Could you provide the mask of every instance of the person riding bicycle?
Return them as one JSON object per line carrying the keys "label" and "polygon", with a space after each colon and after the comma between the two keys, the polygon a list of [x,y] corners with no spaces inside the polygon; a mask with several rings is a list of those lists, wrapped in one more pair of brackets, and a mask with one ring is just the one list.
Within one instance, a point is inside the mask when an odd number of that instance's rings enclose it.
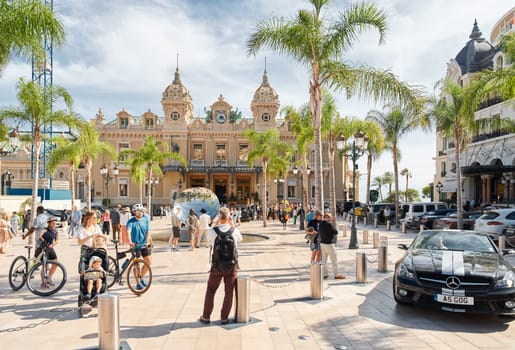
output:
{"label": "person riding bicycle", "polygon": [[[151,252],[150,220],[148,215],[144,213],[145,210],[142,204],[137,203],[132,206],[133,215],[127,223],[127,229],[129,240],[129,247],[137,249],[137,257],[143,257],[150,267],[152,261]],[[136,289],[141,290],[147,285],[144,278],[148,270],[146,266],[143,266],[141,273],[141,278],[137,285]]]}
{"label": "person riding bicycle", "polygon": [[[46,247],[46,249],[48,260],[57,261],[57,255],[54,249],[54,246],[59,243],[57,227],[57,221],[60,219],[56,217],[51,217],[47,219],[47,228],[45,231],[41,231],[38,238],[39,238],[40,243],[35,252],[35,257],[39,256],[42,252],[44,247]],[[46,281],[42,280],[41,288],[48,288],[47,284],[50,286],[55,286],[54,282],[52,281],[52,277],[55,272],[57,265],[52,265],[52,266],[49,272],[49,277]]]}

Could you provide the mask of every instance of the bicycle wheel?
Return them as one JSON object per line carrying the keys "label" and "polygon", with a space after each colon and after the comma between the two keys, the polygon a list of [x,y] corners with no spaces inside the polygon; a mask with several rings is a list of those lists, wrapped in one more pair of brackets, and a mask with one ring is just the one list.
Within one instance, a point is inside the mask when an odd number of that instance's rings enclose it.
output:
{"label": "bicycle wheel", "polygon": [[[32,293],[41,296],[49,296],[54,294],[62,288],[66,282],[67,278],[66,268],[59,262],[55,261],[47,261],[45,266],[42,262],[39,262],[29,271],[27,281],[27,286]],[[52,277],[50,274],[54,269]]]}
{"label": "bicycle wheel", "polygon": [[117,262],[113,257],[109,256],[109,265],[108,270],[106,274],[106,278],[107,288],[111,288],[114,285],[119,274],[119,268]]}
{"label": "bicycle wheel", "polygon": [[14,292],[23,287],[25,283],[26,279],[27,265],[27,258],[23,256],[17,256],[12,263],[9,270],[9,283]]}
{"label": "bicycle wheel", "polygon": [[[128,286],[131,291],[132,292],[137,295],[140,295],[146,292],[150,287],[152,280],[152,272],[149,264],[143,259],[133,259],[130,265],[127,270],[127,274],[126,277]],[[147,271],[144,278],[141,277],[142,269],[146,267]],[[141,282],[143,280],[143,285]]]}

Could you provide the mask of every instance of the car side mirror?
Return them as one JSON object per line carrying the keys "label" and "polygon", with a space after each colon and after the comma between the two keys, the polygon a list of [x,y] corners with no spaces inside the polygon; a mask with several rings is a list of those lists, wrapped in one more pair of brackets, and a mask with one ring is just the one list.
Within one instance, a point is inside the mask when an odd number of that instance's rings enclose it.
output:
{"label": "car side mirror", "polygon": [[399,244],[398,243],[397,248],[404,250],[408,250],[408,246],[405,244],[401,244],[403,243]]}

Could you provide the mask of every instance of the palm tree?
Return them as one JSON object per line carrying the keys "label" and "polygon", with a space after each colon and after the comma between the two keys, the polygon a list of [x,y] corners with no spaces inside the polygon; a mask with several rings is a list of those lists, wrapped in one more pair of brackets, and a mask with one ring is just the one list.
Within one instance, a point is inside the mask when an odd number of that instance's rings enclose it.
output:
{"label": "palm tree", "polygon": [[71,192],[71,204],[70,208],[73,208],[74,204],[74,199],[76,198],[75,191],[75,176],[81,161],[81,156],[79,144],[77,143],[75,138],[68,138],[63,136],[55,139],[56,148],[51,153],[47,165],[50,172],[54,172],[60,164],[67,162],[69,170],[69,185]]}
{"label": "palm tree", "polygon": [[400,213],[399,208],[399,189],[398,174],[399,176],[398,166],[400,151],[398,144],[400,139],[417,128],[423,126],[425,121],[418,111],[410,107],[394,106],[390,105],[386,106],[387,112],[383,113],[375,110],[369,112],[366,118],[374,121],[378,123],[384,131],[385,135],[385,140],[392,153],[394,182],[394,197],[395,209],[397,218],[396,222],[396,226],[399,226]]}
{"label": "palm tree", "polygon": [[[144,178],[147,180],[146,185],[148,195],[147,200],[147,209],[151,214],[152,210],[151,204],[152,202],[152,184],[153,178],[160,178],[163,174],[161,167],[165,160],[173,159],[179,161],[185,166],[187,165],[186,160],[178,153],[174,151],[168,151],[168,143],[155,140],[152,135],[150,135],[145,137],[143,145],[139,150],[124,150],[120,156],[127,155],[126,163],[131,165],[131,174],[138,184],[141,184]],[[142,203],[142,195],[140,190],[140,198]]]}
{"label": "palm tree", "polygon": [[361,121],[361,129],[367,136],[369,141],[367,147],[366,151],[367,155],[367,174],[366,197],[366,203],[368,207],[370,200],[371,176],[372,170],[372,166],[373,160],[379,159],[385,147],[384,135],[380,125],[374,122],[369,120]]}
{"label": "palm tree", "polygon": [[383,181],[383,177],[382,176],[378,176],[374,178],[373,181],[372,185],[377,186],[377,190],[379,191],[379,196],[381,199],[381,201],[383,201],[382,186],[384,185]]}
{"label": "palm tree", "polygon": [[111,145],[111,144],[101,141],[97,132],[94,127],[93,122],[84,122],[79,127],[79,135],[75,143],[78,149],[77,151],[80,156],[81,161],[84,165],[85,175],[86,209],[91,211],[91,173],[93,162],[98,156],[100,154],[108,155],[112,158],[115,158],[115,151]]}
{"label": "palm tree", "polygon": [[384,37],[387,27],[385,14],[374,5],[365,3],[356,4],[337,14],[336,20],[330,21],[331,16],[323,10],[329,0],[309,0],[312,10],[299,10],[296,16],[288,20],[276,17],[258,22],[256,29],[247,41],[248,54],[256,54],[262,47],[266,47],[278,53],[287,55],[308,68],[311,76],[309,83],[310,105],[314,129],[315,167],[315,207],[322,209],[323,201],[321,123],[322,109],[322,86],[346,91],[347,95],[370,96],[375,100],[386,99],[408,104],[415,103],[414,91],[406,84],[399,82],[395,76],[389,72],[374,69],[364,66],[354,66],[345,61],[345,55],[357,40],[360,34],[371,28],[377,29],[380,35],[380,43],[384,42]]}
{"label": "palm tree", "polygon": [[284,155],[280,152],[285,148],[285,144],[281,141],[278,129],[275,128],[260,132],[250,129],[243,131],[242,135],[248,139],[252,146],[252,148],[248,156],[248,165],[253,166],[255,160],[259,158],[263,171],[263,190],[262,194],[263,202],[263,227],[267,227],[266,220],[266,211],[268,207],[267,189],[268,181],[267,177],[270,172],[269,165],[275,173],[277,170],[277,164],[279,160],[284,158]]}
{"label": "palm tree", "polygon": [[307,210],[309,203],[308,178],[307,173],[309,165],[307,157],[308,149],[313,143],[313,128],[309,104],[306,104],[297,109],[291,106],[284,107],[282,111],[285,115],[285,119],[291,123],[291,132],[296,135],[298,159],[297,164],[302,168],[302,188],[303,198],[302,200],[304,208]]}
{"label": "palm tree", "polygon": [[404,168],[400,173],[401,176],[405,176],[406,178],[405,202],[408,202],[408,186],[409,178],[413,176],[412,175],[410,171],[406,168]]}
{"label": "palm tree", "polygon": [[388,186],[388,196],[386,197],[390,197],[392,192],[393,176],[392,172],[387,171],[383,175],[382,174],[383,184]]}
{"label": "palm tree", "polygon": [[57,18],[51,8],[46,5],[40,0],[15,0],[11,1],[0,1],[0,35],[0,77],[3,70],[8,63],[11,56],[20,55],[28,59],[35,57],[44,57],[44,49],[43,44],[45,39],[50,42],[56,47],[62,44],[65,38],[65,33],[62,24]]}
{"label": "palm tree", "polygon": [[[73,99],[66,90],[60,86],[54,85],[50,87],[43,88],[34,81],[26,81],[21,77],[17,84],[18,95],[17,96],[20,103],[20,107],[8,107],[0,111],[0,121],[3,122],[10,120],[18,124],[23,123],[32,124],[32,130],[33,153],[34,165],[34,177],[32,187],[31,223],[35,217],[40,176],[40,161],[41,145],[45,137],[44,128],[50,125],[54,127],[65,126],[69,128],[77,127],[81,122],[72,111]],[[53,110],[53,105],[62,100],[66,109]]]}

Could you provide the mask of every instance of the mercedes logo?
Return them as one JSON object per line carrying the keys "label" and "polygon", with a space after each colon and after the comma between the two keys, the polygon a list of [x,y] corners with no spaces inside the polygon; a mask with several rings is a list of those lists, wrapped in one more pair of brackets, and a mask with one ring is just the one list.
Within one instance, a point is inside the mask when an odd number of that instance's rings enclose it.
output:
{"label": "mercedes logo", "polygon": [[452,289],[456,289],[460,287],[460,281],[458,277],[454,276],[451,276],[446,279],[446,283],[447,287],[451,288]]}

